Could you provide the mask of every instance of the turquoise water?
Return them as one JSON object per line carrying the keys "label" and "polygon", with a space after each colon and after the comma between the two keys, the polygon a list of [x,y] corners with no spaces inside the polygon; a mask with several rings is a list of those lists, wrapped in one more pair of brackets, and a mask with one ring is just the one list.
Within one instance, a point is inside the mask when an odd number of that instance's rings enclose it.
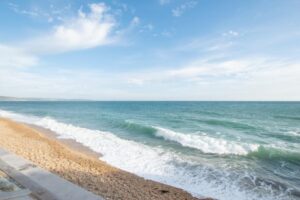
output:
{"label": "turquoise water", "polygon": [[113,165],[144,177],[185,189],[196,196],[203,195],[223,199],[300,199],[300,102],[0,102],[0,116],[40,126],[56,132],[60,138],[66,138],[73,139],[94,150],[103,154],[102,159]]}

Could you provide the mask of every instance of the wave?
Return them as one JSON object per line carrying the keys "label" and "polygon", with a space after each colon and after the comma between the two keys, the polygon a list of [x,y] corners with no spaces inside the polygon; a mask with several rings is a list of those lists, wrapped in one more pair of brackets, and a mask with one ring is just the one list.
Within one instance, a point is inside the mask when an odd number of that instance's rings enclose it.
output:
{"label": "wave", "polygon": [[299,136],[300,138],[300,130],[297,130],[293,131],[289,131],[285,132],[285,135],[295,136]]}
{"label": "wave", "polygon": [[232,141],[228,141],[223,139],[215,138],[207,136],[198,135],[192,134],[186,134],[177,132],[167,129],[160,127],[154,127],[157,129],[156,136],[161,137],[167,140],[176,142],[182,145],[182,146],[194,148],[198,149],[205,153],[222,154],[246,155],[250,152],[255,151],[258,149],[259,145],[257,144],[250,144],[240,143]]}
{"label": "wave", "polygon": [[121,123],[121,128],[126,129],[126,130],[131,132],[132,133],[143,134],[147,135],[151,135],[155,134],[156,130],[154,127],[141,124],[142,123],[137,123],[133,121],[129,120],[125,120],[127,121]]}
{"label": "wave", "polygon": [[300,164],[300,152],[297,152],[285,149],[280,149],[273,147],[267,147],[261,146],[256,150],[258,151],[251,152],[247,155],[250,157],[254,157],[253,156],[263,160],[280,160],[289,161],[294,163],[296,162]]}
{"label": "wave", "polygon": [[[242,184],[247,178],[256,177],[251,172],[243,173],[245,172],[238,173],[222,168],[220,169],[207,163],[200,163],[171,151],[158,147],[151,147],[134,141],[122,139],[112,133],[98,130],[93,130],[76,126],[72,124],[68,124],[56,121],[55,119],[48,117],[39,117],[23,115],[11,112],[0,110],[0,116],[27,123],[37,125],[55,132],[61,138],[65,138],[72,139],[103,155],[101,159],[115,166],[143,177],[184,189],[199,197],[202,195],[209,196],[222,200],[232,200],[236,199],[243,200],[251,200],[258,199],[269,200],[277,199],[279,200],[288,199],[288,189],[275,191],[264,185],[258,186],[254,184],[250,187]],[[192,143],[183,134],[156,127],[159,137],[165,137],[172,140],[183,141],[187,144]],[[212,144],[219,143],[233,152],[240,151],[243,146],[233,148],[224,141],[217,141],[206,138],[207,142]],[[200,137],[195,139],[200,142]],[[261,192],[257,192],[257,186],[258,188]]]}
{"label": "wave", "polygon": [[193,112],[202,115],[200,114],[211,116],[222,116],[222,114],[217,112],[208,111],[200,110],[194,111],[193,109]]}
{"label": "wave", "polygon": [[182,146],[196,149],[201,151],[204,153],[219,154],[223,155],[226,154],[241,155],[245,155],[249,153],[258,149],[259,145],[255,144],[245,144],[212,137],[207,136],[183,133],[173,131],[162,127],[156,126],[145,125],[131,120],[127,120],[121,123],[121,127],[132,133],[141,134],[158,137],[168,141],[176,142],[178,144]]}
{"label": "wave", "polygon": [[218,126],[231,129],[244,130],[254,130],[252,131],[259,129],[259,127],[252,126],[244,123],[238,122],[229,121],[225,120],[209,119],[194,119],[194,121],[195,121],[209,125]]}
{"label": "wave", "polygon": [[300,119],[300,117],[298,116],[289,116],[277,115],[273,117],[276,118],[283,119],[294,120],[299,121]]}

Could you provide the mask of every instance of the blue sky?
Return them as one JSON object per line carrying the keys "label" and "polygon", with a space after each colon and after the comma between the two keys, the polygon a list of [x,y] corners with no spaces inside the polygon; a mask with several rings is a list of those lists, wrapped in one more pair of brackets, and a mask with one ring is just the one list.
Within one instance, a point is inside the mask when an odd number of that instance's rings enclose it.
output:
{"label": "blue sky", "polygon": [[54,0],[36,1],[38,0],[14,1],[2,0],[0,6],[0,96],[91,99],[100,100],[300,100],[300,0],[253,0],[249,1],[237,0],[192,0],[106,1],[68,0],[64,1]]}

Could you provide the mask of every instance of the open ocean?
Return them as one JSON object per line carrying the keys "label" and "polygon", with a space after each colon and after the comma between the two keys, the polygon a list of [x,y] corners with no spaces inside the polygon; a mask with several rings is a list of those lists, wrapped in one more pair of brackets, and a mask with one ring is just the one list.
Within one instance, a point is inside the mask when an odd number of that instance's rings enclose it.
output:
{"label": "open ocean", "polygon": [[62,138],[74,139],[78,142],[103,155],[101,159],[115,166],[143,177],[185,189],[196,196],[201,195],[213,197],[222,200],[250,200],[254,199],[273,200],[300,200],[300,102],[87,102],[71,102],[66,101],[54,102],[36,102],[24,101],[22,102],[0,102],[0,116],[35,125],[54,131]]}

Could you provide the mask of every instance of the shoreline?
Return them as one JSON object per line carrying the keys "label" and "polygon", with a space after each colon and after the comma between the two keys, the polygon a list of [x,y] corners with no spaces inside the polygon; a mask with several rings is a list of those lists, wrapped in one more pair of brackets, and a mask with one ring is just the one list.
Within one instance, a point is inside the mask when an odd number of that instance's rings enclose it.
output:
{"label": "shoreline", "polygon": [[[102,154],[99,153],[94,151],[78,142],[72,139],[61,138],[60,139],[58,134],[52,131],[42,127],[35,125],[25,123],[21,123],[34,129],[45,135],[46,137],[51,138],[51,139],[63,144],[64,145],[73,150],[87,155],[92,157],[96,159],[100,159],[101,161]],[[21,122],[16,122],[19,123]]]}
{"label": "shoreline", "polygon": [[[58,175],[65,179],[78,185],[94,193],[102,196],[106,199],[174,199],[196,200],[200,198],[193,197],[190,193],[178,188],[143,178],[129,172],[124,171],[108,164],[100,159],[101,155],[92,151],[88,148],[73,140],[57,138],[55,133],[46,129],[36,126],[16,122],[9,119],[0,118],[0,146],[7,150],[30,160],[37,165]],[[209,200],[209,198],[201,198]]]}

